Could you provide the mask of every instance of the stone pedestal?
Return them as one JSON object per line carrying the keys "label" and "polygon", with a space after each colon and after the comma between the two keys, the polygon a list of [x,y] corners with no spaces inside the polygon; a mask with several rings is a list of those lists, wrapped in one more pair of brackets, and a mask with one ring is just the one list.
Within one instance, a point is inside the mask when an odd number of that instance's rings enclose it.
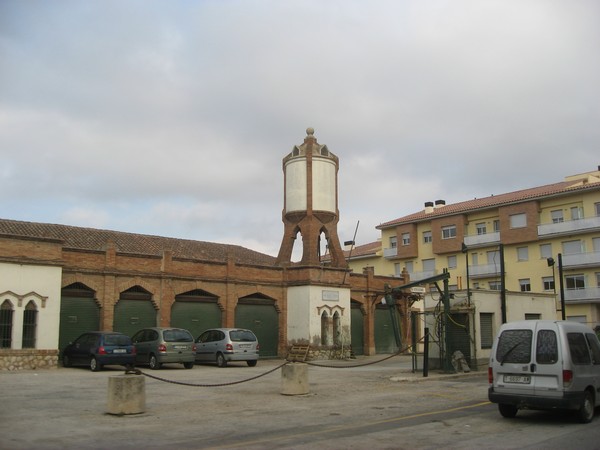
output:
{"label": "stone pedestal", "polygon": [[282,367],[281,390],[281,394],[286,395],[300,395],[309,393],[308,372],[308,365],[303,363],[290,363]]}
{"label": "stone pedestal", "polygon": [[120,415],[137,414],[145,412],[145,377],[138,375],[120,375],[108,377],[108,405],[107,412],[110,414]]}

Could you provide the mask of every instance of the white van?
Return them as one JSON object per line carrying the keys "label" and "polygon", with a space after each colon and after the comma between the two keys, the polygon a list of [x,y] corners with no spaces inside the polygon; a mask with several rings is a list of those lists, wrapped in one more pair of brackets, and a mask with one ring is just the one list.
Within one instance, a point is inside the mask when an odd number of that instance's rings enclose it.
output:
{"label": "white van", "polygon": [[590,328],[577,322],[563,321],[525,320],[502,325],[492,347],[488,372],[489,384],[488,397],[491,402],[498,404],[500,414],[504,417],[514,418],[519,409],[564,409],[577,411],[579,420],[585,424],[593,420],[595,406],[600,404],[600,344],[596,335]]}

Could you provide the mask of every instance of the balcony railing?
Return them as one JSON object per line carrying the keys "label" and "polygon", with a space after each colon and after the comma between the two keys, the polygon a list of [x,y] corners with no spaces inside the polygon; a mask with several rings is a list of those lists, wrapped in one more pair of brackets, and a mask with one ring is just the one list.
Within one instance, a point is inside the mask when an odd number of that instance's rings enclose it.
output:
{"label": "balcony railing", "polygon": [[431,271],[413,272],[409,273],[410,278],[410,282],[417,281],[437,275],[437,270],[433,270]]}
{"label": "balcony railing", "polygon": [[589,287],[591,288],[577,289],[565,289],[565,301],[570,302],[600,302],[600,287]]}
{"label": "balcony railing", "polygon": [[383,256],[386,258],[392,258],[397,256],[397,247],[392,247],[394,248],[384,248],[383,251]]}
{"label": "balcony railing", "polygon": [[600,266],[600,252],[585,252],[587,253],[569,254],[562,254],[562,263],[564,268],[574,268],[583,267],[590,266],[588,267]]}
{"label": "balcony railing", "polygon": [[469,265],[469,276],[472,278],[483,277],[496,276],[500,276],[500,264],[486,264],[482,265]]}
{"label": "balcony railing", "polygon": [[464,242],[467,247],[478,246],[489,244],[500,244],[500,232],[493,232],[491,233],[480,234],[474,235],[464,236]]}
{"label": "balcony railing", "polygon": [[542,236],[557,235],[576,232],[579,231],[588,231],[596,229],[600,229],[600,216],[568,221],[538,225],[538,236]]}

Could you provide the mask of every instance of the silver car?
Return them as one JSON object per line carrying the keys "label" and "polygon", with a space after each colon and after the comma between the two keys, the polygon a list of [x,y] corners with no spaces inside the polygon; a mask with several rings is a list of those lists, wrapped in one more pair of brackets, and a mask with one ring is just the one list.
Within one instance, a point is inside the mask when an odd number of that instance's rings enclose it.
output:
{"label": "silver car", "polygon": [[256,366],[259,356],[259,344],[256,336],[251,330],[236,328],[217,328],[204,331],[196,340],[196,362],[215,362],[220,367],[225,367],[229,361],[246,361],[248,366]]}
{"label": "silver car", "polygon": [[151,369],[160,369],[163,363],[182,363],[186,369],[192,369],[194,365],[196,347],[193,336],[186,329],[174,328],[154,327],[140,330],[131,338],[137,351],[136,360],[136,364],[148,364]]}

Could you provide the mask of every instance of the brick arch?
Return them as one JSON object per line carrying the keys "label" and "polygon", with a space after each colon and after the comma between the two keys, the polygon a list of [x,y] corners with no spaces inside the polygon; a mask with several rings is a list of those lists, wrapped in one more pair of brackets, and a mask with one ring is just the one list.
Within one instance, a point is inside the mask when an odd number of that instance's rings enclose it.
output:
{"label": "brick arch", "polygon": [[76,283],[81,283],[88,287],[92,290],[97,294],[101,291],[102,285],[96,281],[87,276],[76,274],[70,274],[63,277],[61,285],[61,289],[62,289]]}
{"label": "brick arch", "polygon": [[238,297],[236,302],[243,298],[250,297],[262,298],[272,300],[277,313],[281,313],[281,300],[274,297],[270,295],[264,293],[259,290],[253,289],[246,289],[247,293],[244,295],[244,291],[238,292]]}
{"label": "brick arch", "polygon": [[121,293],[135,286],[139,286],[143,288],[151,294],[153,295],[150,300],[156,310],[160,309],[158,304],[155,299],[158,294],[156,289],[149,283],[138,277],[134,279],[130,279],[122,282],[117,285],[117,295],[115,301],[115,305],[119,302]]}

